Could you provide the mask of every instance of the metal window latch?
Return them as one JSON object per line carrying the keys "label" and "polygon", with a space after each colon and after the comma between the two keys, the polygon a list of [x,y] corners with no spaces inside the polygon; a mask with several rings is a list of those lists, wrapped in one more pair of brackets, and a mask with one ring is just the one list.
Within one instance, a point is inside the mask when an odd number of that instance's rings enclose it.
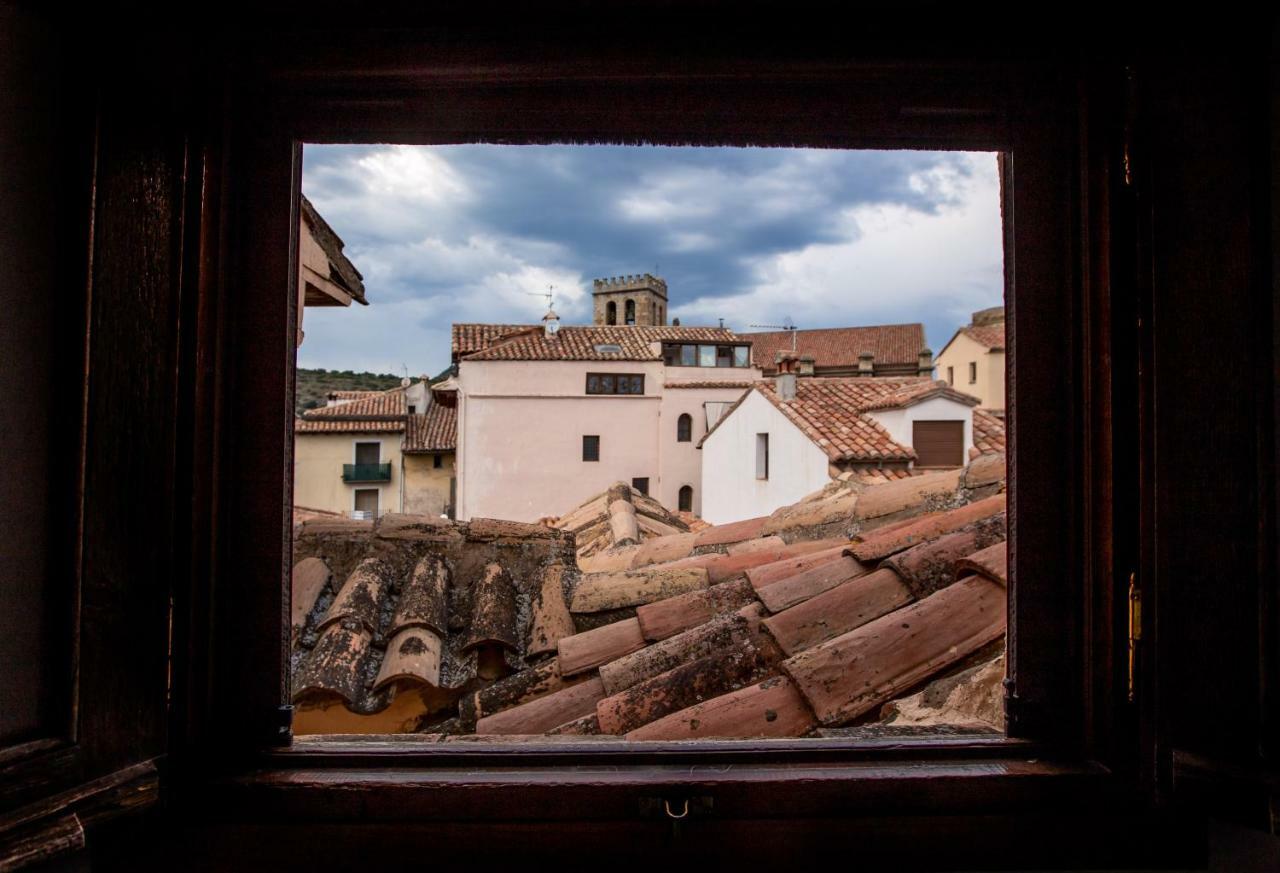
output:
{"label": "metal window latch", "polygon": [[1130,703],[1136,702],[1136,657],[1138,645],[1142,638],[1142,593],[1136,582],[1136,573],[1131,572],[1129,579],[1128,592],[1128,649],[1127,698]]}

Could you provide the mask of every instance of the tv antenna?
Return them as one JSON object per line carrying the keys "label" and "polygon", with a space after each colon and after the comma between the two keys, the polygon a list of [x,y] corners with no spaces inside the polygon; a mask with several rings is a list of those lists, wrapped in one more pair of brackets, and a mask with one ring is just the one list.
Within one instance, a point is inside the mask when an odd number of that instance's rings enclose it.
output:
{"label": "tv antenna", "polygon": [[796,335],[797,327],[789,316],[785,316],[782,324],[778,325],[753,324],[748,326],[755,328],[778,330],[790,332],[791,336],[791,345],[793,354],[796,350]]}
{"label": "tv antenna", "polygon": [[553,310],[554,285],[548,285],[548,290],[545,292],[523,292],[530,296],[545,297],[548,311]]}

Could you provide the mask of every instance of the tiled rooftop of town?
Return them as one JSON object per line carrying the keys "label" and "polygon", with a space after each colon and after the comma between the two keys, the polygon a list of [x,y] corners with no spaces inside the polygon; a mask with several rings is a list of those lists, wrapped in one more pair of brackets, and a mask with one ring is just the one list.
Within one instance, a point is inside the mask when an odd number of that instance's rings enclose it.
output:
{"label": "tiled rooftop of town", "polygon": [[866,722],[904,724],[947,722],[987,731],[1002,727],[1002,643],[1006,614],[1004,456],[988,453],[961,469],[869,484],[848,473],[816,494],[765,517],[695,530],[622,482],[559,519],[528,525],[478,519],[465,523],[395,515],[372,522],[318,520],[302,524],[295,549],[293,691],[302,731],[309,723],[334,732],[414,731],[445,739],[459,736],[520,737],[568,734],[641,740],[683,740],[707,737],[799,737],[829,735]]}

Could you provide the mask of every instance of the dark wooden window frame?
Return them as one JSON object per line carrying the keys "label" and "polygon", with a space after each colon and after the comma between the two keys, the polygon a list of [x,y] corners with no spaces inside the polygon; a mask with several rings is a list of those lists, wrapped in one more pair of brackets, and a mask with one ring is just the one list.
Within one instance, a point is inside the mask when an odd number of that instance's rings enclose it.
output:
{"label": "dark wooden window frame", "polygon": [[[204,756],[240,763],[243,775],[205,783],[198,801],[249,815],[354,815],[399,820],[448,812],[452,819],[487,820],[519,807],[563,818],[632,810],[648,796],[714,794],[718,809],[742,816],[793,816],[1071,809],[1115,801],[1124,787],[1105,773],[1131,752],[1116,749],[1118,644],[1112,566],[1109,406],[1092,392],[1110,383],[1111,356],[1091,355],[1106,329],[1106,288],[1092,282],[1079,244],[1098,232],[1083,212],[1082,105],[1074,87],[1032,65],[1014,74],[965,65],[865,67],[777,61],[750,64],[751,76],[724,80],[716,69],[680,70],[656,86],[649,70],[597,80],[592,67],[535,60],[446,68],[409,60],[384,80],[364,77],[382,55],[345,45],[328,49],[342,65],[317,65],[309,56],[273,54],[237,91],[235,133],[210,163],[209,225],[218,251],[207,280],[224,320],[203,339],[229,378],[219,387],[237,408],[234,421],[220,423],[220,516],[213,621],[195,622],[175,669],[183,687],[181,759],[197,781]],[[597,141],[601,140],[867,148],[960,148],[1001,152],[1008,303],[1010,568],[1007,736],[985,739],[734,741],[625,747],[609,743],[425,744],[412,736],[354,742],[339,737],[289,742],[287,579],[292,448],[289,429],[296,297],[292,289],[302,142],[376,141],[420,143]],[[690,764],[731,768],[714,775],[690,771]],[[1020,365],[1016,350],[1023,345],[1036,351]],[[497,806],[462,801],[493,795]]]}
{"label": "dark wooden window frame", "polygon": [[682,413],[677,419],[677,442],[692,442],[692,416],[687,413]]}
{"label": "dark wooden window frame", "polygon": [[600,459],[600,439],[599,435],[583,435],[582,440],[582,462],[598,462]]}
{"label": "dark wooden window frame", "polygon": [[[645,396],[645,377],[643,373],[588,372],[585,378],[585,393],[590,396],[623,396],[632,397]],[[591,391],[591,380],[594,378],[598,379],[602,377],[608,377],[614,380],[614,391]],[[618,379],[640,379],[640,390],[636,392],[626,392],[618,391],[617,388],[620,383]]]}

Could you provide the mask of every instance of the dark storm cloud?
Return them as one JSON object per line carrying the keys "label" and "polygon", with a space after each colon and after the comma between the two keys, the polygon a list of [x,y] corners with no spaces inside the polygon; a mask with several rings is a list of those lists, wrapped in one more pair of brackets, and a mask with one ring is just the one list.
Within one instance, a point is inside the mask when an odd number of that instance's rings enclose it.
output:
{"label": "dark storm cloud", "polygon": [[[568,322],[588,319],[590,278],[645,271],[661,272],[672,290],[672,308],[708,313],[716,300],[742,297],[761,286],[762,266],[813,247],[847,245],[863,233],[851,212],[873,206],[890,207],[905,215],[930,216],[956,204],[975,165],[965,154],[917,152],[595,146],[466,146],[422,148],[375,146],[307,147],[303,189],[343,238],[349,255],[365,275],[371,310],[384,307],[388,326],[404,331],[411,325],[436,337],[451,321],[536,319],[543,306],[533,293],[555,283],[558,309]],[[341,321],[342,311],[307,316],[325,340],[303,345],[303,359],[324,360],[330,345],[335,356],[350,352],[327,325]],[[401,352],[440,361],[441,353],[387,337]],[[835,311],[832,324],[846,323],[848,314]]]}

